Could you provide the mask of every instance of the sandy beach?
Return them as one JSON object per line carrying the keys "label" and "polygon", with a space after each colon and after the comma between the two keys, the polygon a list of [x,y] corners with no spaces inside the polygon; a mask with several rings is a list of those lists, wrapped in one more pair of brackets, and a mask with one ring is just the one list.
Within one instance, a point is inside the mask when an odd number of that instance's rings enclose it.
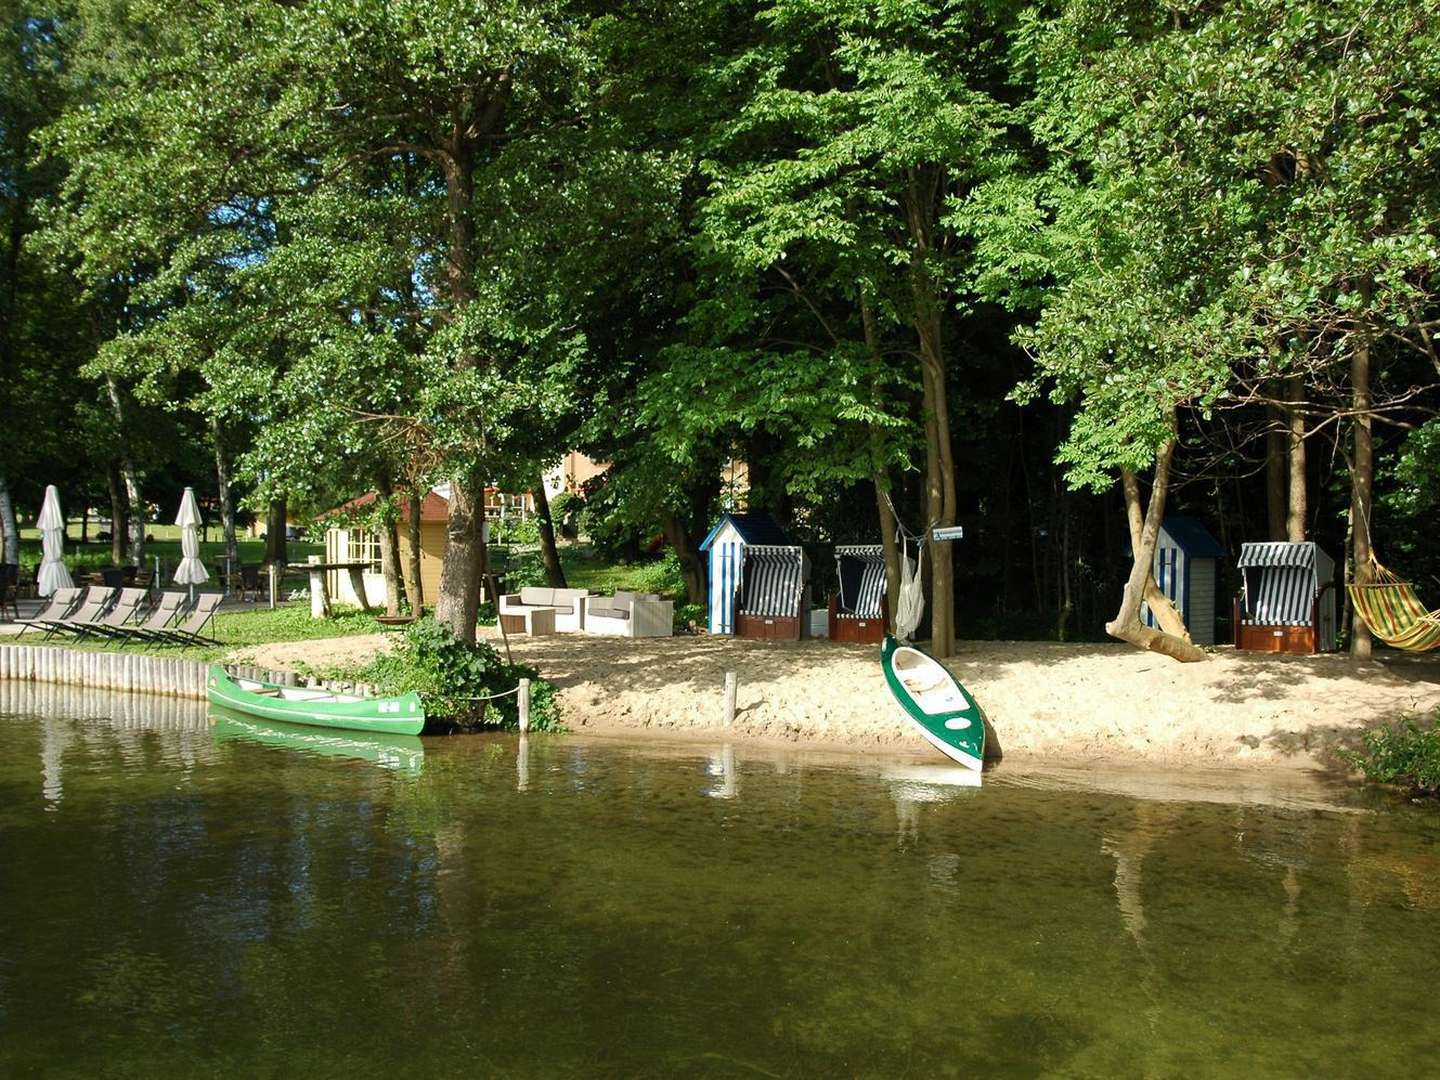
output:
{"label": "sandy beach", "polygon": [[[1355,664],[1344,656],[1278,657],[1218,648],[1205,663],[1185,665],[1117,643],[963,642],[949,665],[983,706],[1007,758],[1164,766],[1329,768],[1337,764],[1335,749],[1354,744],[1361,729],[1405,712],[1425,712],[1440,704],[1440,655],[1415,656],[1387,650],[1371,663]],[[634,728],[654,733],[713,735],[721,725],[724,672],[737,671],[740,691],[733,736],[849,749],[882,748],[889,755],[913,746],[919,759],[931,754],[899,719],[880,676],[875,648],[816,641],[780,644],[700,636],[636,641],[578,635],[510,639],[514,658],[537,667],[559,690],[570,729],[615,735]],[[390,634],[273,644],[242,651],[235,658],[275,668],[302,662],[315,667],[360,663],[394,641]]]}

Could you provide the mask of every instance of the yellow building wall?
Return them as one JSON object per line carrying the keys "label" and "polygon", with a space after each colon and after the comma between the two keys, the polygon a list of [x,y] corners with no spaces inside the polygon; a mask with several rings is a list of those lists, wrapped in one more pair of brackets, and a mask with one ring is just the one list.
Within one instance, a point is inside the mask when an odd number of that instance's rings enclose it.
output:
{"label": "yellow building wall", "polygon": [[[440,522],[423,522],[420,527],[420,561],[421,587],[425,605],[432,605],[438,595],[439,590],[445,543],[445,524]],[[399,539],[400,554],[402,561],[402,578],[410,557],[410,547],[408,529],[401,527]]]}

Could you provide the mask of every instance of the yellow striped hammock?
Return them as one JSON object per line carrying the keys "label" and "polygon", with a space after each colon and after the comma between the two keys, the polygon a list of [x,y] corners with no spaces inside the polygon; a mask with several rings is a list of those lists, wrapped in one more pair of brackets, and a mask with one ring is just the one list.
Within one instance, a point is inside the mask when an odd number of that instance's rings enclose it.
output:
{"label": "yellow striped hammock", "polygon": [[1419,652],[1440,647],[1440,609],[1429,612],[1417,597],[1412,586],[1382,566],[1372,555],[1371,560],[1371,581],[1346,586],[1355,609],[1372,633],[1386,643],[1401,649]]}

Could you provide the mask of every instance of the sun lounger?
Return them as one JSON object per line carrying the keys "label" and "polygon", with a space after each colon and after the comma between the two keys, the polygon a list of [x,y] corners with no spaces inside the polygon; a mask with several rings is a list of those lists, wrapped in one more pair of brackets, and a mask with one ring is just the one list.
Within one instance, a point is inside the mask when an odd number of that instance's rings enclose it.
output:
{"label": "sun lounger", "polygon": [[99,620],[77,629],[77,637],[84,638],[92,635],[114,639],[123,636],[128,623],[138,612],[148,596],[147,590],[140,588],[122,588],[116,601]]}
{"label": "sun lounger", "polygon": [[188,594],[184,592],[168,591],[161,594],[155,606],[141,623],[121,628],[116,635],[126,643],[151,643],[164,641],[164,635],[175,621],[187,612],[190,604]]}
{"label": "sun lounger", "polygon": [[76,614],[53,625],[54,634],[73,634],[77,640],[105,634],[108,629],[128,622],[145,598],[145,589],[100,589],[105,595],[97,612],[90,604],[88,598]]}
{"label": "sun lounger", "polygon": [[80,633],[84,628],[96,625],[115,600],[120,590],[114,590],[101,586],[92,586],[87,589],[84,597],[73,613],[60,619],[37,621],[36,625],[44,629],[46,639],[62,633]]}
{"label": "sun lounger", "polygon": [[18,624],[24,628],[16,636],[23,636],[25,629],[36,628],[44,629],[48,624],[62,620],[76,607],[84,590],[78,587],[58,588],[34,619],[22,621]]}
{"label": "sun lounger", "polygon": [[196,644],[219,645],[219,642],[200,633],[211,620],[224,598],[221,593],[202,593],[197,596],[195,607],[183,623],[175,627],[157,632],[156,643],[185,645]]}

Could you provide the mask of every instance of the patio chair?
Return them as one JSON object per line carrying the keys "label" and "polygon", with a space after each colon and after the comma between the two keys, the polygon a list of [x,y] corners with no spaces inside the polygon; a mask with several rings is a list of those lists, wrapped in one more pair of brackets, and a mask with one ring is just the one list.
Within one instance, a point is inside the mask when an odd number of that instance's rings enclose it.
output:
{"label": "patio chair", "polygon": [[261,580],[260,573],[262,568],[260,564],[241,564],[238,569],[239,579],[239,597],[254,602],[259,600],[261,591]]}
{"label": "patio chair", "polygon": [[110,588],[123,588],[126,583],[124,569],[117,567],[112,568],[104,568],[99,571],[101,579],[104,585]]}
{"label": "patio chair", "polygon": [[113,590],[103,586],[89,586],[84,597],[73,613],[57,620],[37,620],[36,624],[45,630],[44,639],[48,639],[58,634],[71,632],[80,633],[84,628],[95,626],[117,598],[119,590]]}
{"label": "patio chair", "polygon": [[220,645],[217,640],[200,634],[211,620],[224,598],[221,593],[199,593],[196,598],[195,607],[182,624],[158,632],[155,637],[156,644],[166,644],[189,645],[195,644]]}
{"label": "patio chair", "polygon": [[16,636],[20,637],[24,635],[26,629],[41,628],[50,623],[64,619],[77,605],[84,590],[78,587],[65,587],[57,590],[33,619],[18,621],[23,628]]}
{"label": "patio chair", "polygon": [[6,606],[10,608],[14,620],[20,619],[16,601],[19,579],[19,565],[14,563],[2,563],[0,567],[0,617],[3,617]]}
{"label": "patio chair", "polygon": [[182,591],[167,591],[161,593],[157,602],[143,622],[120,628],[116,635],[126,643],[163,643],[165,635],[172,623],[189,611],[190,602],[188,594]]}

